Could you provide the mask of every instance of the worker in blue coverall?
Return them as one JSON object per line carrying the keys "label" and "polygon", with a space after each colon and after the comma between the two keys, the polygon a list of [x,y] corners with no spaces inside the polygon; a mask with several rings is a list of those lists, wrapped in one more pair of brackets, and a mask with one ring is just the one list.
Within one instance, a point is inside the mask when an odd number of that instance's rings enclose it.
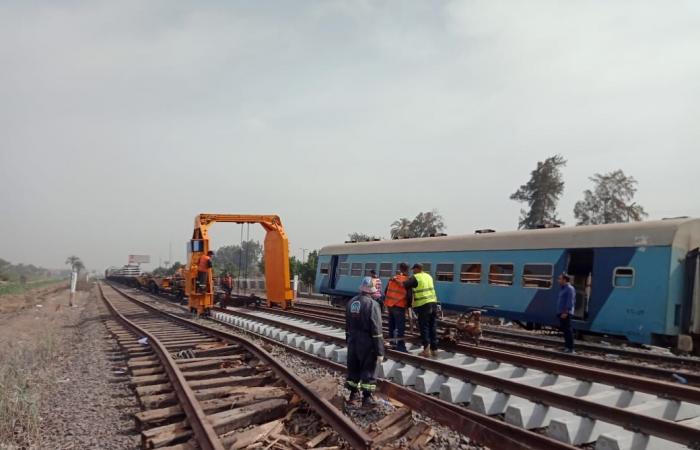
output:
{"label": "worker in blue coverall", "polygon": [[564,353],[574,353],[574,342],[572,320],[575,308],[576,296],[575,288],[570,283],[571,279],[570,275],[563,273],[558,278],[560,289],[558,299],[558,306],[557,313],[559,320],[560,328],[564,335],[565,343]]}
{"label": "worker in blue coverall", "polygon": [[376,405],[373,395],[376,388],[375,372],[378,364],[384,359],[384,348],[381,308],[378,302],[372,299],[372,295],[377,293],[374,281],[371,277],[364,277],[360,286],[360,293],[348,302],[346,308],[347,375],[346,386],[350,391],[349,403],[355,401],[361,391],[363,396],[362,401],[362,407],[372,407]]}

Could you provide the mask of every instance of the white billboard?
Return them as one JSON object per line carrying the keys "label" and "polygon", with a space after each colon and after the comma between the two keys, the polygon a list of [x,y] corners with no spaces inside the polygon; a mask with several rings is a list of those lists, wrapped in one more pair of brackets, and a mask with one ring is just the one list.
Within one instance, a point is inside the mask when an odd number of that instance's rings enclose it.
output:
{"label": "white billboard", "polygon": [[148,255],[129,255],[128,258],[129,264],[135,264],[150,263],[150,256]]}

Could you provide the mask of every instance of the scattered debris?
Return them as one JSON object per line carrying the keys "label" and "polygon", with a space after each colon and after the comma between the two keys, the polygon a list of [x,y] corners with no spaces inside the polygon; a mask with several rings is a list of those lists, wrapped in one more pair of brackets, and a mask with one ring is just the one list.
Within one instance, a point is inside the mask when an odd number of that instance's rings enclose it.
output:
{"label": "scattered debris", "polygon": [[675,373],[671,376],[678,382],[682,384],[686,384],[688,383],[687,379]]}

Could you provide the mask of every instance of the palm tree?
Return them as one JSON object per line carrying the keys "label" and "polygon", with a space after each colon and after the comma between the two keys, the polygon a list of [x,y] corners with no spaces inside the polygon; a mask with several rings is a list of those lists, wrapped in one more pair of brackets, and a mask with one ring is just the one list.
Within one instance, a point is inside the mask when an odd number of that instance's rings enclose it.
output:
{"label": "palm tree", "polygon": [[391,237],[393,239],[405,238],[412,237],[410,228],[412,222],[408,219],[404,217],[400,219],[393,222],[392,227],[390,231]]}
{"label": "palm tree", "polygon": [[66,259],[65,264],[70,265],[72,270],[78,272],[79,274],[80,270],[81,270],[85,268],[85,267],[83,263],[80,259],[80,258],[74,255],[71,255]]}

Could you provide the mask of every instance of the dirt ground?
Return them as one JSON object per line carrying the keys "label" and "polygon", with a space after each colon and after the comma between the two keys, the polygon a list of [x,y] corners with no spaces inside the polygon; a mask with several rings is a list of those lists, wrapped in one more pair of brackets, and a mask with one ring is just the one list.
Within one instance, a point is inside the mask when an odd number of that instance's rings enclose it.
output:
{"label": "dirt ground", "polygon": [[[64,282],[58,282],[58,283],[32,290],[28,292],[20,294],[4,295],[0,296],[0,314],[5,314],[18,312],[30,308],[34,307],[35,304],[41,304],[44,298],[60,291],[64,291],[67,299],[67,288],[68,284]],[[0,316],[0,320],[2,320],[3,316]]]}
{"label": "dirt ground", "polygon": [[34,449],[129,449],[138,447],[138,435],[130,430],[133,426],[132,414],[139,409],[125,378],[115,374],[121,363],[113,358],[115,349],[102,322],[106,310],[93,291],[78,291],[75,300],[75,307],[68,307],[68,288],[54,286],[15,296],[0,296],[0,385],[4,387],[0,393],[0,450],[25,448]]}

